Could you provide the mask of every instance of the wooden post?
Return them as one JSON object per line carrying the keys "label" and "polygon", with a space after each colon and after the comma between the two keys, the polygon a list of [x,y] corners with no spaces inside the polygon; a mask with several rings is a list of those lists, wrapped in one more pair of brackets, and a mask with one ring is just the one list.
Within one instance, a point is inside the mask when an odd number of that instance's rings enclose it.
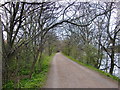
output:
{"label": "wooden post", "polygon": [[1,16],[0,17],[0,90],[2,89],[2,29]]}

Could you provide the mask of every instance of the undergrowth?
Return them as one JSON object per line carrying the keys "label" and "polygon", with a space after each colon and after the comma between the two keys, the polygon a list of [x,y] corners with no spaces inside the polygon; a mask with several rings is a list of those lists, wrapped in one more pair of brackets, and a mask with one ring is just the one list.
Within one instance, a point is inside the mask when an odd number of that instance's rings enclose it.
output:
{"label": "undergrowth", "polygon": [[[47,78],[47,74],[49,70],[50,63],[52,59],[52,58],[54,55],[54,54],[50,56],[43,55],[41,67],[41,71],[37,72],[35,72],[32,74],[32,78],[31,79],[27,77],[20,80],[18,84],[17,85],[16,87],[14,83],[15,83],[15,82],[11,80],[10,81],[9,80],[7,84],[2,87],[5,89],[10,88],[8,89],[17,88],[39,88],[43,87],[43,86],[45,83]],[[20,73],[20,75],[29,75],[29,73],[30,71],[26,69],[23,69]]]}

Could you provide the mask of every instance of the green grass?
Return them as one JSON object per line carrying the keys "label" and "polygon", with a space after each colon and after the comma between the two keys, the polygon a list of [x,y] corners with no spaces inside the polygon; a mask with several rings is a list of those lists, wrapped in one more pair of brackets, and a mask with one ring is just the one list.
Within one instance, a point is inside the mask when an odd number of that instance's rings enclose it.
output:
{"label": "green grass", "polygon": [[20,72],[19,70],[19,75],[29,75],[30,71],[31,70],[23,68]]}
{"label": "green grass", "polygon": [[101,74],[111,78],[115,80],[120,82],[120,79],[117,77],[105,72],[94,67],[87,64],[85,64],[81,62],[80,61],[75,59],[71,57],[66,55],[63,53],[64,55],[73,61],[77,62],[77,63],[90,69],[98,72]]}
{"label": "green grass", "polygon": [[46,56],[42,59],[44,59],[42,65],[42,71],[39,73],[35,73],[33,74],[31,79],[26,78],[21,80],[20,83],[20,87],[23,88],[39,88],[43,87],[43,86],[45,83],[47,78],[47,74],[49,70],[50,63],[52,59],[52,57],[55,55],[50,55],[52,56]]}
{"label": "green grass", "polygon": [[10,81],[8,81],[6,85],[5,85],[2,87],[6,89],[7,88],[11,88],[9,89],[14,88],[14,83],[11,79]]}
{"label": "green grass", "polygon": [[[54,55],[54,54],[50,56],[43,55],[42,62],[41,72],[37,73],[39,72],[35,73],[35,71],[32,75],[32,78],[31,79],[27,78],[25,78],[21,79],[18,85],[16,86],[14,86],[14,82],[11,80],[10,82],[9,80],[7,84],[2,87],[6,89],[8,88],[11,89],[16,87],[19,88],[39,88],[43,87],[43,86],[45,83],[47,79],[47,75],[49,70],[50,64],[51,61]],[[21,71],[20,74],[23,75],[28,75],[29,74],[29,70],[28,72],[26,68],[26,71],[25,69]]]}

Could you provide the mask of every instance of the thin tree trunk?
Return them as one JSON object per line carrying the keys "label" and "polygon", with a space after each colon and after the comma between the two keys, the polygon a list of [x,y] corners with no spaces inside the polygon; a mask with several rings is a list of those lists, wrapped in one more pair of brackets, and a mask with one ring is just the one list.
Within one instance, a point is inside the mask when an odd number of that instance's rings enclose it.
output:
{"label": "thin tree trunk", "polygon": [[[109,72],[112,76],[113,73],[114,67],[114,51],[112,47],[111,58],[110,56],[111,60],[111,67]],[[114,43],[113,46],[114,48]]]}

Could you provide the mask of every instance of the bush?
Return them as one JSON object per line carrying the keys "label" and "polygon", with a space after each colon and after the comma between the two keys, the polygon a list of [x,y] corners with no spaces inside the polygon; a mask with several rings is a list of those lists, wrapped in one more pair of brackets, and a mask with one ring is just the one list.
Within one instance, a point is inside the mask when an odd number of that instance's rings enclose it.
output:
{"label": "bush", "polygon": [[85,45],[82,52],[80,56],[81,58],[82,61],[83,59],[83,63],[88,64],[95,67],[98,66],[98,61],[99,59],[98,58],[102,57],[100,56],[99,56],[97,52],[99,51],[92,45],[88,44],[89,45]]}

